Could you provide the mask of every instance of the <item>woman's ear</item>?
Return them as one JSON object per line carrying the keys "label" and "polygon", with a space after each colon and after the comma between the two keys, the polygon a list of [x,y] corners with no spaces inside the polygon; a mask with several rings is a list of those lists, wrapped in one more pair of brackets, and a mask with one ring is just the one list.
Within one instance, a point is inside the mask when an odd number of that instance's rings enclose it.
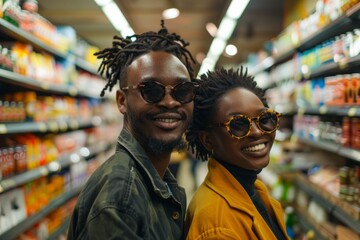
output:
{"label": "woman's ear", "polygon": [[213,144],[212,139],[208,132],[202,131],[199,134],[199,138],[201,142],[206,149],[211,152],[213,151]]}
{"label": "woman's ear", "polygon": [[127,109],[127,102],[125,94],[125,92],[121,90],[117,90],[116,95],[116,100],[118,108],[120,112],[120,113],[125,114]]}

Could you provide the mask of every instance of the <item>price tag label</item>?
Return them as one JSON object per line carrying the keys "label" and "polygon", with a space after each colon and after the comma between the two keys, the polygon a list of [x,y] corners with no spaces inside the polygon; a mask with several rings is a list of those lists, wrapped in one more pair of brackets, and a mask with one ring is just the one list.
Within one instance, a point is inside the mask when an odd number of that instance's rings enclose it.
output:
{"label": "price tag label", "polygon": [[321,106],[319,109],[319,113],[325,115],[323,114],[327,114],[328,110],[329,109],[325,106]]}
{"label": "price tag label", "polygon": [[43,176],[47,176],[49,172],[47,168],[46,167],[42,167],[41,169],[40,167],[40,174]]}
{"label": "price tag label", "polygon": [[50,131],[54,132],[58,132],[59,128],[58,123],[55,121],[50,121],[49,124]]}
{"label": "price tag label", "polygon": [[293,143],[297,143],[298,139],[298,136],[296,134],[292,134],[290,138],[290,142]]}
{"label": "price tag label", "polygon": [[69,90],[69,95],[72,96],[76,96],[78,93],[78,91],[76,87],[71,87]]}
{"label": "price tag label", "polygon": [[0,124],[0,134],[7,134],[8,132],[7,128],[5,124]]}
{"label": "price tag label", "polygon": [[9,179],[5,180],[3,180],[1,184],[2,185],[2,189],[5,190],[9,189],[10,188],[16,187],[16,181]]}
{"label": "price tag label", "polygon": [[342,70],[346,68],[347,68],[348,64],[348,63],[347,59],[341,59],[338,63],[340,69]]}
{"label": "price tag label", "polygon": [[62,120],[61,120],[58,122],[60,130],[62,131],[66,131],[68,128],[68,126],[66,122]]}
{"label": "price tag label", "polygon": [[78,129],[79,128],[79,124],[77,120],[73,119],[70,121],[70,127],[73,129]]}
{"label": "price tag label", "polygon": [[303,78],[302,77],[301,72],[300,74],[299,72],[294,75],[294,80],[299,81]]}
{"label": "price tag label", "polygon": [[349,117],[354,117],[355,116],[357,112],[357,108],[353,107],[351,107],[350,109],[349,107],[348,114]]}
{"label": "price tag label", "polygon": [[45,123],[41,122],[40,122],[37,124],[39,131],[43,133],[47,131],[47,127]]}
{"label": "price tag label", "polygon": [[304,77],[305,79],[309,79],[311,75],[311,71],[309,70],[308,72],[304,73]]}
{"label": "price tag label", "polygon": [[305,114],[306,110],[304,107],[299,107],[297,113],[297,115],[302,116]]}
{"label": "price tag label", "polygon": [[41,85],[42,88],[46,90],[50,89],[49,88],[49,84],[45,82],[44,81]]}

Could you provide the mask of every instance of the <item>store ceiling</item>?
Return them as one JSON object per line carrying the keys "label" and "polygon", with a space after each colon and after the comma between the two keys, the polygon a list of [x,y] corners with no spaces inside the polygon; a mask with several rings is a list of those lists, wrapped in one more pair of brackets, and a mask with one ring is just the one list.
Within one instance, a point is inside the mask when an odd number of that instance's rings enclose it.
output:
{"label": "store ceiling", "polygon": [[[180,10],[180,15],[177,19],[166,20],[165,24],[169,31],[178,33],[186,40],[190,42],[189,48],[195,58],[201,59],[201,55],[206,55],[212,40],[212,38],[205,28],[206,24],[211,22],[218,26],[231,0],[116,0],[117,3],[135,32],[140,33],[151,30],[156,31],[160,28],[161,13],[165,8],[176,7]],[[250,53],[257,52],[262,48],[265,42],[278,35],[283,28],[283,4],[284,0],[251,0],[244,13],[240,19],[233,35],[228,42],[235,45],[239,48],[237,55],[233,57],[229,57],[222,55],[218,61],[218,65],[225,66],[235,66],[245,61]],[[92,44],[102,49],[106,47],[111,46],[112,38],[117,33],[100,9],[93,0],[39,0],[39,13],[55,25],[70,25],[76,30],[78,35]],[[198,71],[199,63],[196,68]]]}

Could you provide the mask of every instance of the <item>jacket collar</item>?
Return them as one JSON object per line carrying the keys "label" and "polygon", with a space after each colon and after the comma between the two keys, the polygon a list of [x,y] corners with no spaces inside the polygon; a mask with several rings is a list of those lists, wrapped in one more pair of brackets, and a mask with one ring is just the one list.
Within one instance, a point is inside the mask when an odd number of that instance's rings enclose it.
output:
{"label": "jacket collar", "polygon": [[130,154],[137,164],[142,172],[144,173],[144,176],[149,182],[157,194],[164,198],[168,198],[172,196],[167,187],[166,182],[169,186],[177,184],[176,180],[172,173],[167,169],[164,176],[164,179],[162,179],[156,170],[151,161],[148,157],[145,151],[139,143],[131,134],[127,129],[123,128],[118,138],[117,145],[117,151],[121,151],[122,148],[126,150]]}
{"label": "jacket collar", "polygon": [[[209,171],[204,182],[207,186],[220,195],[227,201],[230,206],[243,212],[249,215],[254,219],[254,214],[257,210],[251,199],[244,188],[242,186],[232,175],[226,168],[214,159],[209,159],[208,167]],[[276,219],[279,223],[283,222],[283,217],[276,213],[282,213],[282,208],[280,204],[269,197],[266,187],[261,181],[257,180],[255,182],[255,188],[257,192],[258,192],[266,207],[275,215]],[[285,232],[285,228],[281,230]],[[241,198],[245,201],[240,201]]]}

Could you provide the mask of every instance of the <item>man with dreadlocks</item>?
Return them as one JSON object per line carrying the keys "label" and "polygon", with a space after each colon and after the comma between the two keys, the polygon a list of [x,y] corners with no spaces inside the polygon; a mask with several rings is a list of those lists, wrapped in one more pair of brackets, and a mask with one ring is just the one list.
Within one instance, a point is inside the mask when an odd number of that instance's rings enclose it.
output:
{"label": "man with dreadlocks", "polygon": [[192,116],[194,95],[197,86],[194,80],[192,65],[195,61],[185,46],[189,45],[177,34],[168,32],[162,20],[162,29],[157,32],[149,32],[124,38],[120,37],[114,37],[113,46],[97,53],[97,57],[103,60],[99,70],[100,74],[105,74],[108,81],[100,96],[104,96],[106,90],[111,91],[114,85],[118,82],[120,87],[116,94],[116,98],[119,111],[124,115],[124,126],[118,138],[116,152],[101,166],[94,172],[81,192],[74,210],[69,228],[68,239],[160,239],[184,239],[184,222],[186,203],[185,190],[179,186],[168,168],[171,152],[179,144]]}

